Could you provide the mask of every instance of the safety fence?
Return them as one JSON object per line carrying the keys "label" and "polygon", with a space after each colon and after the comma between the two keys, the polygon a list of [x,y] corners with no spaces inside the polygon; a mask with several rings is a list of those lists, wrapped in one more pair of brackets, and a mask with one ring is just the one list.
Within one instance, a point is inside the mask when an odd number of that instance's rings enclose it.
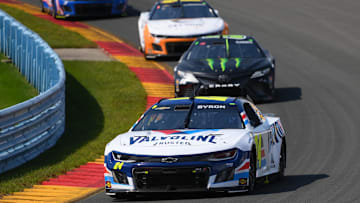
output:
{"label": "safety fence", "polygon": [[[65,73],[63,65],[60,59],[54,51],[37,35],[0,9],[0,51],[12,60],[12,62],[33,86],[38,90],[39,94],[35,97],[22,103],[0,110],[0,173],[1,173],[18,166],[34,158],[44,151],[52,147],[63,133],[65,128]],[[0,99],[5,96],[7,95],[0,95]]]}

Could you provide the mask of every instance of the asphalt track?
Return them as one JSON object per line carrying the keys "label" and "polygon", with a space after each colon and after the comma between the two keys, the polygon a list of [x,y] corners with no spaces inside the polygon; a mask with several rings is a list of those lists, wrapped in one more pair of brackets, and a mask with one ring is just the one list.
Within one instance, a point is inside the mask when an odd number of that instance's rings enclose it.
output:
{"label": "asphalt track", "polygon": [[[221,194],[156,194],[141,196],[130,201],[195,202],[338,202],[360,202],[360,133],[360,67],[360,17],[359,13],[360,1],[354,0],[303,0],[299,1],[279,0],[275,1],[263,0],[230,0],[222,1],[208,0],[212,5],[220,11],[220,15],[229,23],[231,34],[251,34],[276,57],[277,67],[276,74],[277,102],[259,105],[263,112],[271,112],[280,116],[287,134],[288,154],[288,166],[286,170],[286,177],[281,181],[259,185],[254,195],[238,194],[227,195]],[[146,0],[132,0],[128,17],[123,17],[100,19],[81,19],[82,21],[103,29],[125,40],[134,46],[138,46],[137,17],[138,11],[143,11],[148,9],[152,6],[154,1]],[[80,202],[101,202],[124,201],[128,200],[113,200],[102,192]],[[163,61],[172,66],[177,63],[173,61]],[[24,0],[30,3],[39,4],[34,0]]]}

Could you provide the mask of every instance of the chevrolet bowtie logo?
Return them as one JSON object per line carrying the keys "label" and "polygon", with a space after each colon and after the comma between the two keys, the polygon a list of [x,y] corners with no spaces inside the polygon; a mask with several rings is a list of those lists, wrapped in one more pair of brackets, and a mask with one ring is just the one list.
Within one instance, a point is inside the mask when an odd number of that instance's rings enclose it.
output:
{"label": "chevrolet bowtie logo", "polygon": [[161,162],[166,163],[174,163],[178,161],[178,158],[170,157],[165,157],[167,158],[163,158],[162,157]]}

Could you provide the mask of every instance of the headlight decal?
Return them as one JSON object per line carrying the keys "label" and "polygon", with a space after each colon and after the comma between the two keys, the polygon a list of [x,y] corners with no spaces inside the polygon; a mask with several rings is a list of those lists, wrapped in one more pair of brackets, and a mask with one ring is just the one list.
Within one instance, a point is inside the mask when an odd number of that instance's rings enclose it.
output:
{"label": "headlight decal", "polygon": [[262,70],[257,71],[252,74],[251,79],[252,79],[256,78],[261,77],[269,73],[271,69],[269,66],[268,68],[266,68]]}
{"label": "headlight decal", "polygon": [[190,83],[199,83],[199,81],[192,73],[178,70],[176,73],[181,79],[180,79],[179,83],[180,85],[184,85]]}
{"label": "headlight decal", "polygon": [[230,150],[219,152],[214,153],[210,155],[209,161],[222,161],[231,159],[235,158],[238,152],[237,151],[239,150],[235,149],[231,149],[233,150]]}

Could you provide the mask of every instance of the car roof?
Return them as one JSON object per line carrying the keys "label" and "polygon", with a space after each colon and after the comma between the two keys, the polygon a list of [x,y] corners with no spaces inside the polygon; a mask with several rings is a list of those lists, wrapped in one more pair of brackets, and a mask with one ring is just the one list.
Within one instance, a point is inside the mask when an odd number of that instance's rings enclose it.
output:
{"label": "car roof", "polygon": [[242,104],[246,101],[243,99],[232,97],[212,96],[197,96],[193,98],[187,97],[181,97],[177,98],[165,99],[161,100],[157,103],[155,108],[158,106],[164,106],[183,105],[189,105],[192,103],[192,99],[193,100],[195,104],[220,104],[233,105],[236,103],[234,102],[239,102]]}

